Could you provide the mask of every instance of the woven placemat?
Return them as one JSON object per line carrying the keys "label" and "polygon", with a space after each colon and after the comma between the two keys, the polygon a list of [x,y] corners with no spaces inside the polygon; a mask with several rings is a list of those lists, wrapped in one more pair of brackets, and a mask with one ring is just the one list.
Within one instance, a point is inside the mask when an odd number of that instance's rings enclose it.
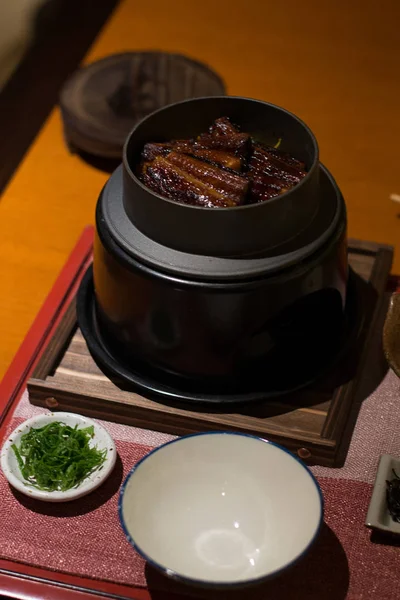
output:
{"label": "woven placemat", "polygon": [[[245,593],[247,598],[348,599],[377,598],[387,600],[398,598],[400,582],[400,551],[398,547],[370,542],[371,533],[363,526],[380,453],[400,454],[400,437],[397,424],[400,399],[400,381],[390,370],[378,387],[362,404],[345,465],[340,469],[317,467],[312,469],[319,480],[325,499],[325,523],[320,537],[307,557],[292,570],[289,578],[284,576]],[[0,496],[3,517],[0,532],[0,557],[6,558],[62,572],[153,589],[176,590],[202,597],[202,592],[171,582],[148,567],[126,541],[118,521],[117,509],[118,491],[122,480],[136,462],[152,448],[170,440],[173,436],[108,422],[102,422],[116,441],[119,459],[114,473],[104,485],[92,494],[76,502],[61,504],[51,504],[35,501],[12,490],[1,473],[0,480]],[[16,409],[9,432],[24,420],[46,410],[31,405],[26,391]],[[228,598],[244,597],[232,592]],[[208,593],[207,598],[222,596]],[[366,377],[365,386],[373,385]],[[367,371],[372,378],[372,370]]]}

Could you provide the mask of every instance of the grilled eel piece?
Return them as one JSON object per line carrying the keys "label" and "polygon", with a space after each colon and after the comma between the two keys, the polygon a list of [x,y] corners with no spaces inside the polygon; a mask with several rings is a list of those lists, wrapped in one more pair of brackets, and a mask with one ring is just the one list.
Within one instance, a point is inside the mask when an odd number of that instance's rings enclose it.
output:
{"label": "grilled eel piece", "polygon": [[238,204],[243,203],[249,186],[248,179],[237,174],[189,156],[175,152],[171,152],[168,156],[168,161],[184,171],[208,185],[223,194],[234,200]]}
{"label": "grilled eel piece", "polygon": [[199,135],[196,141],[198,145],[206,148],[225,151],[226,152],[232,153],[246,160],[251,148],[251,140],[250,135],[243,133],[237,133],[226,135],[215,135],[208,133]]}
{"label": "grilled eel piece", "polygon": [[146,143],[142,152],[142,160],[147,161],[153,160],[158,156],[166,156],[172,151],[174,151],[196,157],[210,163],[224,167],[239,172],[242,168],[242,161],[240,157],[225,151],[212,149],[203,147],[195,141],[187,140],[179,140],[169,143]]}
{"label": "grilled eel piece", "polygon": [[255,143],[253,143],[252,154],[248,164],[248,176],[251,181],[248,198],[249,203],[263,202],[283,193],[287,191],[300,182],[305,175],[304,164],[288,155],[270,147]]}
{"label": "grilled eel piece", "polygon": [[244,201],[248,186],[248,181],[236,175],[225,173],[221,168],[221,174],[217,173],[217,167],[212,171],[210,166],[190,157],[176,153],[171,153],[168,157],[158,156],[152,162],[142,163],[141,174],[141,179],[146,186],[163,196],[176,201],[209,208],[218,207],[236,207]]}
{"label": "grilled eel piece", "polygon": [[158,155],[166,155],[169,151],[173,149],[197,156],[203,155],[203,157],[208,156],[208,161],[214,157],[214,162],[222,158],[225,163],[229,153],[232,159],[236,158],[239,159],[233,163],[236,165],[241,164],[241,158],[246,157],[249,152],[251,140],[248,134],[237,133],[230,135],[215,135],[207,133],[199,136],[195,141],[189,140],[179,140],[168,143],[146,143],[141,156],[146,160],[151,160]]}
{"label": "grilled eel piece", "polygon": [[142,152],[142,162],[139,168],[139,177],[148,187],[170,199],[185,203],[209,207],[229,207],[265,201],[282,194],[301,181],[306,173],[304,163],[277,149],[254,141],[248,134],[240,132],[225,116],[216,120],[206,133],[200,135],[194,140],[177,140],[164,143],[147,143]]}
{"label": "grilled eel piece", "polygon": [[242,170],[242,158],[228,151],[203,147],[199,142],[181,140],[183,141],[177,141],[173,143],[173,148],[178,152],[191,155],[200,159],[238,172]]}
{"label": "grilled eel piece", "polygon": [[215,120],[209,129],[209,132],[201,135],[200,134],[194,144],[196,151],[195,155],[237,171],[241,170],[250,150],[250,144],[251,140],[248,134],[242,134],[230,121],[227,117],[222,117]]}
{"label": "grilled eel piece", "polygon": [[270,149],[259,144],[253,144],[253,152],[248,167],[248,175],[251,181],[249,199],[250,202],[261,202],[287,191],[300,182],[302,178],[306,175],[305,171],[283,160],[280,155],[275,152],[271,152]]}
{"label": "grilled eel piece", "polygon": [[209,133],[214,136],[227,135],[233,135],[239,133],[239,129],[233,125],[228,117],[222,117],[217,119],[216,119],[209,129]]}
{"label": "grilled eel piece", "polygon": [[[281,151],[274,147],[260,144],[258,144],[252,141],[251,155],[254,150],[254,148],[261,147],[267,152],[269,156],[278,160],[286,164],[294,167],[301,171],[305,171],[305,164],[287,153]],[[222,117],[217,119],[216,119],[209,129],[209,133],[214,137],[219,136],[229,136],[241,133],[239,129],[232,124],[228,117]]]}
{"label": "grilled eel piece", "polygon": [[253,148],[253,152],[249,164],[249,172],[252,174],[262,173],[268,175],[276,177],[290,184],[294,184],[299,183],[306,174],[306,172],[271,155],[266,148],[256,143]]}
{"label": "grilled eel piece", "polygon": [[265,185],[260,181],[252,181],[250,184],[250,191],[247,200],[247,204],[253,204],[263,202],[269,200],[278,196],[289,190],[291,188],[284,188],[278,187],[274,185]]}
{"label": "grilled eel piece", "polygon": [[[301,171],[305,171],[305,163],[293,157],[289,154],[285,152],[279,150],[273,147],[267,146],[263,146],[259,143],[258,146],[262,146],[269,156],[278,160]],[[257,146],[257,144],[254,145]]]}
{"label": "grilled eel piece", "polygon": [[167,156],[171,151],[173,147],[173,143],[146,143],[143,148],[141,155],[142,160],[145,162],[149,162],[160,156]]}
{"label": "grilled eel piece", "polygon": [[249,189],[246,203],[251,204],[265,201],[282,194],[290,189],[290,186],[285,182],[273,176],[262,174],[262,173],[251,176],[249,184]]}

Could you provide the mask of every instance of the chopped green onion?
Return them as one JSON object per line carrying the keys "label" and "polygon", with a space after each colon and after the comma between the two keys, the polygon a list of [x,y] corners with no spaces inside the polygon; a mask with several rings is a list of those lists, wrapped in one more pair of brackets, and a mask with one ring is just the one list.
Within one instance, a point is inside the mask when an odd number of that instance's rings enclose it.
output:
{"label": "chopped green onion", "polygon": [[280,147],[282,140],[282,138],[279,138],[277,143],[274,146],[275,149],[278,149]]}
{"label": "chopped green onion", "polygon": [[96,446],[92,447],[88,444],[94,436],[94,426],[78,429],[77,425],[73,428],[63,423],[56,421],[37,429],[31,428],[28,432],[21,436],[20,445],[12,444],[12,448],[14,452],[23,478],[31,485],[41,490],[48,491],[65,491],[76,487],[91,474],[102,466],[106,458],[107,449],[98,450]]}

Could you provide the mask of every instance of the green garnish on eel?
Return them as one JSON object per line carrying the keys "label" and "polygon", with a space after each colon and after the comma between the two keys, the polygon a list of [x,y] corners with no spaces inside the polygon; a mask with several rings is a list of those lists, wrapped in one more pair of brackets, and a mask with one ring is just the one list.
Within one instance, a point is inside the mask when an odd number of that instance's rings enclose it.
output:
{"label": "green garnish on eel", "polygon": [[72,427],[57,421],[36,429],[32,427],[28,432],[21,436],[20,445],[12,444],[12,448],[16,456],[22,476],[29,484],[43,491],[66,491],[76,487],[95,471],[101,468],[106,458],[107,450],[100,450],[95,447],[90,447],[89,442],[94,436],[94,426],[78,429],[78,426]]}

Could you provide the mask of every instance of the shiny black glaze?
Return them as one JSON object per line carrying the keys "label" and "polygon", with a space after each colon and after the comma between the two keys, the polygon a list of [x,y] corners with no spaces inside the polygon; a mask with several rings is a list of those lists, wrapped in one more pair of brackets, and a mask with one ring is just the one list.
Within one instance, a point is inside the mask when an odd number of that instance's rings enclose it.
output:
{"label": "shiny black glaze", "polygon": [[125,363],[141,363],[143,367],[165,371],[174,375],[194,378],[200,381],[205,378],[241,380],[251,377],[275,376],[278,368],[281,373],[304,362],[304,368],[321,359],[324,347],[333,348],[340,335],[347,284],[346,222],[344,213],[338,227],[326,244],[304,262],[272,276],[237,282],[196,282],[162,273],[133,259],[120,249],[99,223],[94,247],[94,276],[98,319],[102,334]]}

